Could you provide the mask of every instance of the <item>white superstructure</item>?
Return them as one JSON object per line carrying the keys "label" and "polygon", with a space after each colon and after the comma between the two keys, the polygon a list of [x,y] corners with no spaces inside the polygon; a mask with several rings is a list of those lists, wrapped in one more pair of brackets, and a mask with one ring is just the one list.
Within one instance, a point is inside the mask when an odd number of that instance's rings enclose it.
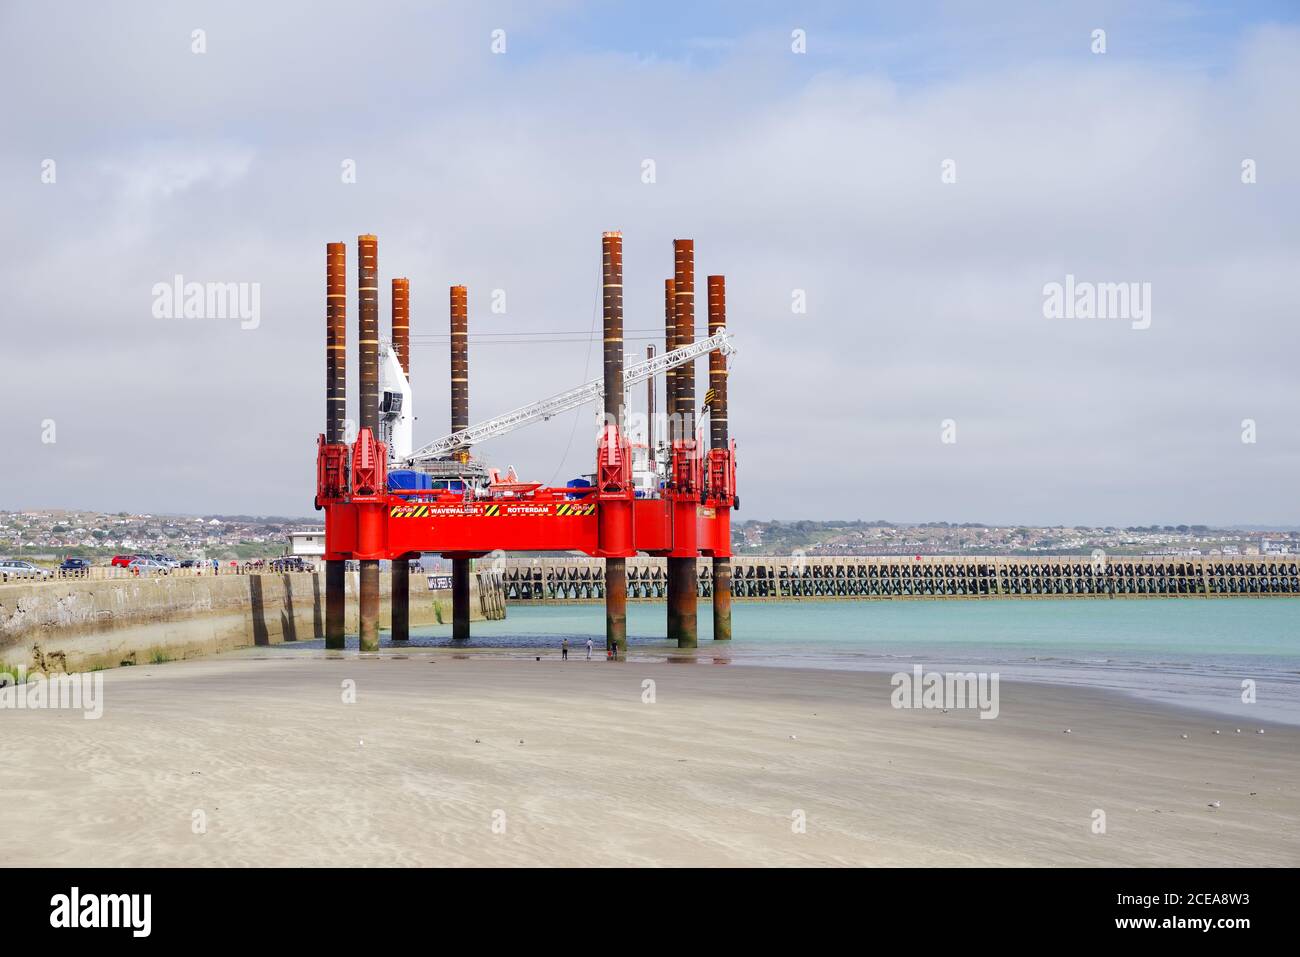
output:
{"label": "white superstructure", "polygon": [[410,456],[413,443],[413,422],[412,393],[408,378],[403,372],[397,354],[391,345],[384,345],[380,367],[380,387],[381,395],[378,439],[386,444],[388,451],[388,461],[390,465],[403,462]]}

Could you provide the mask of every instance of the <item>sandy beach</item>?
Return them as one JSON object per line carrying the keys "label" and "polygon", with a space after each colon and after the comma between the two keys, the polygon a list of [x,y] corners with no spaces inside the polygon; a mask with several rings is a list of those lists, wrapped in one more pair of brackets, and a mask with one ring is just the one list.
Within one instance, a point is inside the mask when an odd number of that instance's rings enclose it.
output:
{"label": "sandy beach", "polygon": [[[1240,725],[1237,721],[1154,706],[1106,692],[1003,682],[999,718],[982,721],[975,710],[927,711],[892,709],[888,675],[689,663],[532,658],[430,652],[363,658],[293,650],[119,669],[104,674],[104,715],[97,721],[69,711],[0,711],[6,755],[0,767],[0,824],[6,864],[77,866],[184,865],[1244,865],[1300,865],[1300,729]],[[1105,813],[1105,833],[1094,833],[1097,810]],[[355,682],[355,703],[343,701],[348,681]]]}

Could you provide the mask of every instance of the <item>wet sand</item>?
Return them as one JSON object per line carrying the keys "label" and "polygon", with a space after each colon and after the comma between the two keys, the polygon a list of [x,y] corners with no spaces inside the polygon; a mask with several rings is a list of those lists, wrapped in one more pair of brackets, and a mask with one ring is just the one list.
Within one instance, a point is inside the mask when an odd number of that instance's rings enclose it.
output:
{"label": "wet sand", "polygon": [[[892,709],[888,675],[668,662],[586,662],[580,649],[569,662],[428,652],[366,659],[300,651],[123,668],[104,674],[104,717],[86,721],[78,712],[1,710],[0,819],[4,864],[84,866],[179,865],[1300,865],[1300,730],[1267,724],[1238,727],[1238,721],[1163,708],[1104,692],[1003,682],[997,720],[980,720],[977,712]],[[346,680],[355,681],[356,703],[342,701]],[[1093,833],[1097,810],[1105,813],[1105,833]],[[654,681],[654,702],[645,702],[644,680]]]}

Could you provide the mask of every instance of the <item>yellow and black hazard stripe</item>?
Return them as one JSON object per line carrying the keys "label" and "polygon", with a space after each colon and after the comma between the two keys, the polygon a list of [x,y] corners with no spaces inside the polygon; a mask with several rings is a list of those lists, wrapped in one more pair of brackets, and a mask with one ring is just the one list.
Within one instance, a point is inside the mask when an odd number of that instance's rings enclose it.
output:
{"label": "yellow and black hazard stripe", "polygon": [[393,506],[390,511],[390,517],[396,518],[425,517],[429,511],[429,505],[417,505],[409,504],[403,505]]}
{"label": "yellow and black hazard stripe", "polygon": [[556,507],[556,516],[585,516],[594,514],[596,509],[596,504],[586,504],[579,503],[575,504],[561,504]]}
{"label": "yellow and black hazard stripe", "polygon": [[496,516],[500,514],[501,505],[497,504],[490,504],[485,507],[484,515],[489,516]]}

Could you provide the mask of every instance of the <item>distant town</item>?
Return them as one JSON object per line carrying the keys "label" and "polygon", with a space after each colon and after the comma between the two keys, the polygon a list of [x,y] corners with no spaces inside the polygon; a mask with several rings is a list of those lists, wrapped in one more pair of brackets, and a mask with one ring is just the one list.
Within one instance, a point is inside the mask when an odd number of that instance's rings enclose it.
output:
{"label": "distant town", "polygon": [[1113,527],[1023,526],[939,522],[913,524],[882,521],[747,521],[732,523],[733,551],[739,555],[786,555],[796,553],[811,555],[895,556],[900,555],[1089,555],[1099,549],[1110,555],[1245,556],[1300,553],[1300,529],[1217,528],[1201,525]]}
{"label": "distant town", "polygon": [[[1110,527],[1053,527],[872,521],[747,521],[733,523],[733,547],[737,555],[973,555],[1088,555],[1098,549],[1114,555],[1244,556],[1300,553],[1300,528],[1218,528],[1202,525]],[[76,557],[106,560],[121,554],[166,552],[178,559],[199,558],[248,561],[293,553],[293,532],[320,527],[317,519],[273,516],[219,515],[190,516],[55,509],[0,512],[0,556],[41,562]]]}
{"label": "distant town", "polygon": [[285,555],[289,550],[289,532],[311,520],[277,517],[234,515],[183,516],[120,512],[106,513],[82,510],[45,509],[16,512],[0,511],[0,556],[25,559],[38,562],[75,557],[110,559],[118,554],[167,553],[179,559],[198,558],[229,560],[249,560]]}

